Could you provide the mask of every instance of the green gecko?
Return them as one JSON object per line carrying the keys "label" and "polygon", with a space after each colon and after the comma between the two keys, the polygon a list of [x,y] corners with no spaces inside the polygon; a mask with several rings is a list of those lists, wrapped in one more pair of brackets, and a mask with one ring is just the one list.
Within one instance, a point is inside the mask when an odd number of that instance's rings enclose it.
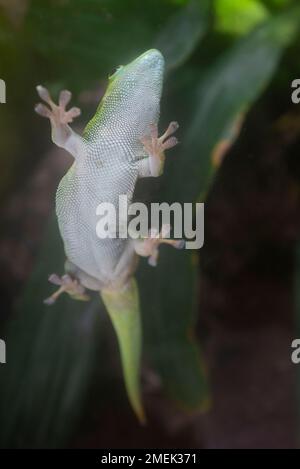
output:
{"label": "green gecko", "polygon": [[137,286],[133,276],[137,266],[138,256],[148,257],[150,265],[156,265],[159,245],[164,242],[180,248],[183,244],[179,241],[167,239],[168,227],[163,226],[161,233],[155,237],[150,236],[145,239],[99,238],[96,233],[97,216],[96,209],[100,202],[110,202],[117,206],[119,194],[126,194],[130,203],[132,199],[136,183],[139,178],[156,177],[162,174],[165,159],[164,151],[177,145],[177,138],[172,136],[178,128],[177,122],[171,122],[164,134],[158,138],[158,123],[164,71],[164,58],[158,50],[152,48],[127,65],[119,67],[109,79],[109,85],[95,114],[81,136],[75,133],[69,125],[80,114],[80,110],[74,107],[67,111],[66,107],[72,98],[68,90],[61,91],[58,106],[54,103],[47,89],[37,85],[38,95],[47,105],[39,103],[35,108],[36,112],[50,120],[53,142],[73,155],[74,162],[59,184],[56,197],[56,213],[67,259],[65,265],[66,274],[60,277],[56,274],[50,275],[49,281],[59,286],[58,290],[46,300],[46,304],[52,304],[62,292],[66,292],[75,299],[88,300],[87,290],[94,290],[100,293],[114,326],[119,342],[125,382],[129,399],[141,422],[145,420],[141,398],[139,378],[141,347],[141,335],[140,312]]}

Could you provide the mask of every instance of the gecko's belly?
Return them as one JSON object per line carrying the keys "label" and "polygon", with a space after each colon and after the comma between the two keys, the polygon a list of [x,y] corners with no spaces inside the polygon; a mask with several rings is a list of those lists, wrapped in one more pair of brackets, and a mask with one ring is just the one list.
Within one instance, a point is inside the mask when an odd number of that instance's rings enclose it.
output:
{"label": "gecko's belly", "polygon": [[126,183],[126,178],[124,178],[125,184],[120,184],[119,192],[116,191],[112,184],[102,185],[99,180],[95,181],[90,180],[89,183],[82,184],[76,175],[74,175],[70,170],[62,180],[57,191],[56,202],[56,210],[60,232],[64,242],[65,252],[68,259],[74,264],[86,273],[104,284],[108,284],[116,280],[116,276],[121,274],[117,268],[120,260],[129,242],[128,239],[112,238],[99,238],[96,231],[97,224],[100,217],[97,215],[96,210],[100,203],[110,203],[115,207],[118,202],[118,194],[123,193],[127,194],[131,197],[134,184]]}
{"label": "gecko's belly", "polygon": [[[69,229],[66,226],[61,229],[61,233],[64,241],[66,256],[70,261],[90,276],[100,281],[100,283],[106,285],[116,280],[117,267],[120,259],[126,248],[126,240],[114,239],[100,239],[96,237],[92,238],[92,233],[87,230],[82,234],[80,243],[77,243],[74,239]],[[77,229],[82,232],[80,228]]]}

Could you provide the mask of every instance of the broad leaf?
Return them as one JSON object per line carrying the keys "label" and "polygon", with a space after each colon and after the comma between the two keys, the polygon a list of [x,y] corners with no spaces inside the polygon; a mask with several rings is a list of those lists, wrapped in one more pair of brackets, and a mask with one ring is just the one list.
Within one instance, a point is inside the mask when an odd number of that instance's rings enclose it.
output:
{"label": "broad leaf", "polygon": [[46,273],[62,271],[64,256],[56,222],[54,218],[50,225],[47,238],[39,260],[28,284],[16,316],[9,326],[7,333],[7,363],[1,368],[0,379],[0,444],[4,447],[55,447],[60,445],[68,436],[80,413],[86,393],[89,380],[95,361],[96,345],[99,338],[100,325],[98,317],[100,304],[98,296],[88,303],[72,301],[65,295],[54,305],[50,307],[43,304],[43,300],[53,288],[47,281]]}
{"label": "broad leaf", "polygon": [[192,0],[183,8],[174,15],[164,27],[154,44],[155,47],[162,52],[165,58],[167,71],[171,70],[183,64],[191,54],[207,30],[208,26],[209,6],[209,0],[203,0],[199,2],[196,0]]}
{"label": "broad leaf", "polygon": [[[163,180],[163,187],[159,195],[161,201],[195,202],[207,192],[215,166],[212,159],[216,145],[228,135],[241,116],[259,96],[270,81],[275,71],[282,53],[294,37],[299,21],[299,8],[291,13],[272,19],[239,42],[210,68],[195,89],[181,90],[179,94],[185,96],[191,93],[195,104],[183,141],[177,152],[177,156],[169,157]],[[165,248],[161,255],[156,271],[151,271],[144,266],[140,269],[140,283],[142,290],[142,308],[144,316],[147,355],[153,363],[165,386],[175,398],[187,407],[204,407],[208,401],[207,387],[199,350],[192,333],[197,311],[197,264],[194,253],[188,251],[176,252],[170,248]],[[176,100],[176,96],[168,95],[169,100]],[[236,135],[233,131],[230,138]]]}

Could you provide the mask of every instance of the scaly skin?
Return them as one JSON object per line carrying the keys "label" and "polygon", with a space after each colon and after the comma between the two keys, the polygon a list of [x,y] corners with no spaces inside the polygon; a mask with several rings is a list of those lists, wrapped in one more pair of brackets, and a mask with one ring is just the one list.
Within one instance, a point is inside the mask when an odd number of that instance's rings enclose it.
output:
{"label": "scaly skin", "polygon": [[[59,286],[59,290],[45,301],[49,304],[53,303],[61,293],[65,291],[75,298],[85,300],[89,299],[84,289],[102,291],[104,301],[112,319],[120,341],[125,375],[129,373],[131,361],[139,362],[139,344],[137,344],[136,360],[126,359],[126,354],[132,356],[135,350],[128,352],[129,342],[123,347],[120,335],[125,326],[119,327],[116,305],[125,310],[138,310],[138,298],[128,300],[128,291],[137,296],[131,279],[137,264],[137,255],[148,256],[150,264],[155,265],[158,257],[158,245],[164,241],[178,247],[178,242],[165,239],[163,234],[160,238],[135,241],[128,239],[100,239],[96,233],[97,216],[96,209],[101,202],[109,202],[117,206],[119,195],[126,194],[130,203],[138,178],[151,176],[156,177],[162,173],[164,161],[164,150],[173,147],[177,142],[176,137],[169,137],[178,129],[178,123],[172,122],[165,133],[159,139],[157,129],[163,80],[164,60],[160,52],[153,49],[146,52],[128,65],[120,68],[110,79],[108,88],[94,116],[85,129],[82,137],[74,133],[68,124],[81,113],[79,108],[65,109],[71,98],[71,92],[62,91],[59,98],[59,104],[55,105],[46,89],[41,86],[36,87],[40,96],[48,105],[38,104],[35,110],[41,115],[50,119],[53,142],[70,152],[75,158],[74,163],[59,184],[56,199],[56,210],[59,226],[67,257],[66,268],[67,274],[60,278],[54,273],[48,279]],[[133,380],[126,378],[128,393],[134,408],[142,421],[143,413],[139,399],[135,376]],[[130,328],[134,321],[130,315]],[[140,327],[137,320],[136,331]]]}

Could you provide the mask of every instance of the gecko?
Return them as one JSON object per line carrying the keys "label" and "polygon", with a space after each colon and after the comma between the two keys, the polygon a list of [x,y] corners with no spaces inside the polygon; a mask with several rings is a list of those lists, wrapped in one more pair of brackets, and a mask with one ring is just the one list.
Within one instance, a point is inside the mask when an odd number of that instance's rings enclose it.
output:
{"label": "gecko", "polygon": [[[138,345],[141,339],[139,319],[133,319],[129,310],[139,312],[138,293],[134,278],[139,256],[146,257],[151,265],[156,266],[160,244],[166,243],[178,248],[182,247],[182,241],[168,239],[169,227],[163,226],[160,233],[155,234],[143,239],[99,238],[96,233],[97,207],[101,202],[109,202],[117,205],[119,195],[124,194],[132,201],[136,184],[139,178],[158,177],[164,172],[165,150],[170,149],[178,143],[177,138],[173,135],[179,127],[177,122],[171,122],[165,132],[159,137],[158,128],[164,71],[164,58],[160,51],[152,48],[125,66],[120,66],[109,79],[108,87],[94,115],[80,136],[69,125],[81,112],[78,107],[67,108],[72,96],[69,90],[60,91],[58,104],[54,103],[48,90],[41,85],[37,86],[37,92],[43,102],[36,105],[35,110],[38,114],[50,120],[52,140],[56,145],[64,149],[74,157],[74,162],[59,183],[56,195],[56,214],[66,256],[65,275],[51,274],[48,281],[58,286],[58,290],[45,300],[46,305],[53,304],[64,291],[76,300],[89,300],[88,290],[99,291],[112,319],[119,340],[128,395],[139,417],[143,420],[136,374],[132,379],[132,367],[139,368],[139,357],[134,356],[133,345],[135,335]],[[121,311],[126,309],[130,318],[127,326]]]}

